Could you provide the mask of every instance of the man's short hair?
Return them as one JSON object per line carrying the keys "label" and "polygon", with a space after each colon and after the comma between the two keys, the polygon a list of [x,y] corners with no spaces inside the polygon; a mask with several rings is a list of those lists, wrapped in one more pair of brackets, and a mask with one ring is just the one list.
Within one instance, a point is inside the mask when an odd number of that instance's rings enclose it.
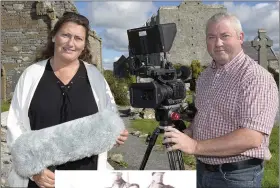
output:
{"label": "man's short hair", "polygon": [[234,15],[227,12],[220,12],[215,14],[210,18],[209,18],[206,24],[206,29],[205,31],[207,36],[207,33],[209,26],[211,23],[215,23],[223,19],[225,19],[229,20],[235,29],[238,36],[239,36],[241,32],[243,32],[240,20]]}

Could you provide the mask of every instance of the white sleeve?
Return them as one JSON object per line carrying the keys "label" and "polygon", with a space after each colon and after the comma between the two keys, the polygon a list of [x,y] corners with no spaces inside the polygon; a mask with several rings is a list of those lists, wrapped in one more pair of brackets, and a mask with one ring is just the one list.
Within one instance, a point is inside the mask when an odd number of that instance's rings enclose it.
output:
{"label": "white sleeve", "polygon": [[109,109],[110,109],[115,112],[118,112],[114,97],[108,84],[105,78],[104,78],[106,93],[106,97],[105,95],[106,99],[105,98],[106,102],[106,108]]}
{"label": "white sleeve", "polygon": [[10,149],[15,140],[22,134],[24,130],[22,129],[23,125],[23,117],[21,117],[22,115],[23,104],[22,97],[24,85],[25,71],[21,76],[15,88],[8,114],[7,121],[7,144],[9,148]]}

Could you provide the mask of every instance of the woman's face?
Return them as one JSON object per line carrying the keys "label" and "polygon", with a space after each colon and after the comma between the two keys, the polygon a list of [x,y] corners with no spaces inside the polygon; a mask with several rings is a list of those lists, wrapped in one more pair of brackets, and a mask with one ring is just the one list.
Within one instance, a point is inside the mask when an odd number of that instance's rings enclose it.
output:
{"label": "woman's face", "polygon": [[53,41],[55,44],[55,51],[54,55],[59,57],[60,60],[71,62],[76,61],[81,54],[85,47],[86,41],[86,30],[84,27],[73,22],[65,22],[61,27],[55,35],[53,39]]}

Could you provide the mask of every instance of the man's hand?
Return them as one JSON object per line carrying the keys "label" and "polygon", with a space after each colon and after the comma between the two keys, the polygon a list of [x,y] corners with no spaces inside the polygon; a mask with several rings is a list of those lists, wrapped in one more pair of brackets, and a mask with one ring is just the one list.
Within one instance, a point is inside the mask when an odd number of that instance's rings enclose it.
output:
{"label": "man's hand", "polygon": [[168,143],[172,145],[168,148],[167,149],[168,151],[175,150],[180,150],[185,153],[188,154],[192,155],[195,154],[196,147],[197,145],[197,141],[191,138],[187,135],[181,132],[175,128],[169,126],[165,128],[164,138],[165,136],[165,138],[163,142],[164,144]]}
{"label": "man's hand", "polygon": [[41,174],[35,175],[34,174],[33,179],[36,184],[41,188],[54,188],[55,186],[55,174],[51,171],[47,169],[46,169],[44,170],[40,173]]}
{"label": "man's hand", "polygon": [[126,140],[127,140],[128,136],[128,132],[129,131],[125,130],[121,132],[119,137],[117,139],[116,144],[117,146],[122,145],[123,145]]}

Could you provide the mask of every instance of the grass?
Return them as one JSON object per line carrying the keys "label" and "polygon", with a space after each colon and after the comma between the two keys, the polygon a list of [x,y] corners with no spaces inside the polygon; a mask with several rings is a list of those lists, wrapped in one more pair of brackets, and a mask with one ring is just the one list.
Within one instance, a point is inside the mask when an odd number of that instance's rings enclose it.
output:
{"label": "grass", "polygon": [[268,161],[265,164],[264,179],[263,177],[262,187],[265,188],[279,187],[279,145],[279,127],[274,127],[271,134],[270,139],[270,146],[269,146],[271,154],[272,154],[272,158]]}
{"label": "grass", "polygon": [[[152,134],[154,130],[158,125],[159,122],[155,121],[156,120],[144,119],[136,119],[138,120],[133,120],[131,125],[131,129],[132,128],[136,130],[143,132],[141,133],[145,133],[151,135],[152,135]],[[163,137],[163,136],[164,135],[160,134],[157,139],[156,144],[157,145],[162,145]]]}
{"label": "grass", "polygon": [[1,105],[1,112],[4,112],[9,110],[10,104],[9,102],[2,102]]}
{"label": "grass", "polygon": [[195,170],[196,168],[196,160],[194,156],[192,155],[187,155],[183,154],[183,158],[185,165],[185,169],[188,170]]}
{"label": "grass", "polygon": [[[279,187],[279,178],[278,180],[279,174],[279,127],[274,127],[271,134],[270,139],[270,146],[269,146],[271,154],[272,154],[272,158],[268,161],[265,164],[264,179],[263,177],[262,187],[265,188]],[[158,126],[158,122],[154,120],[148,119],[140,119],[136,120],[133,120],[131,126],[133,129],[141,131],[143,133],[152,133],[154,129]],[[196,162],[194,156],[190,155],[183,155],[185,164],[188,170],[189,169],[195,170],[195,166]],[[156,144],[161,145],[163,139],[162,134],[160,134],[157,140]]]}

